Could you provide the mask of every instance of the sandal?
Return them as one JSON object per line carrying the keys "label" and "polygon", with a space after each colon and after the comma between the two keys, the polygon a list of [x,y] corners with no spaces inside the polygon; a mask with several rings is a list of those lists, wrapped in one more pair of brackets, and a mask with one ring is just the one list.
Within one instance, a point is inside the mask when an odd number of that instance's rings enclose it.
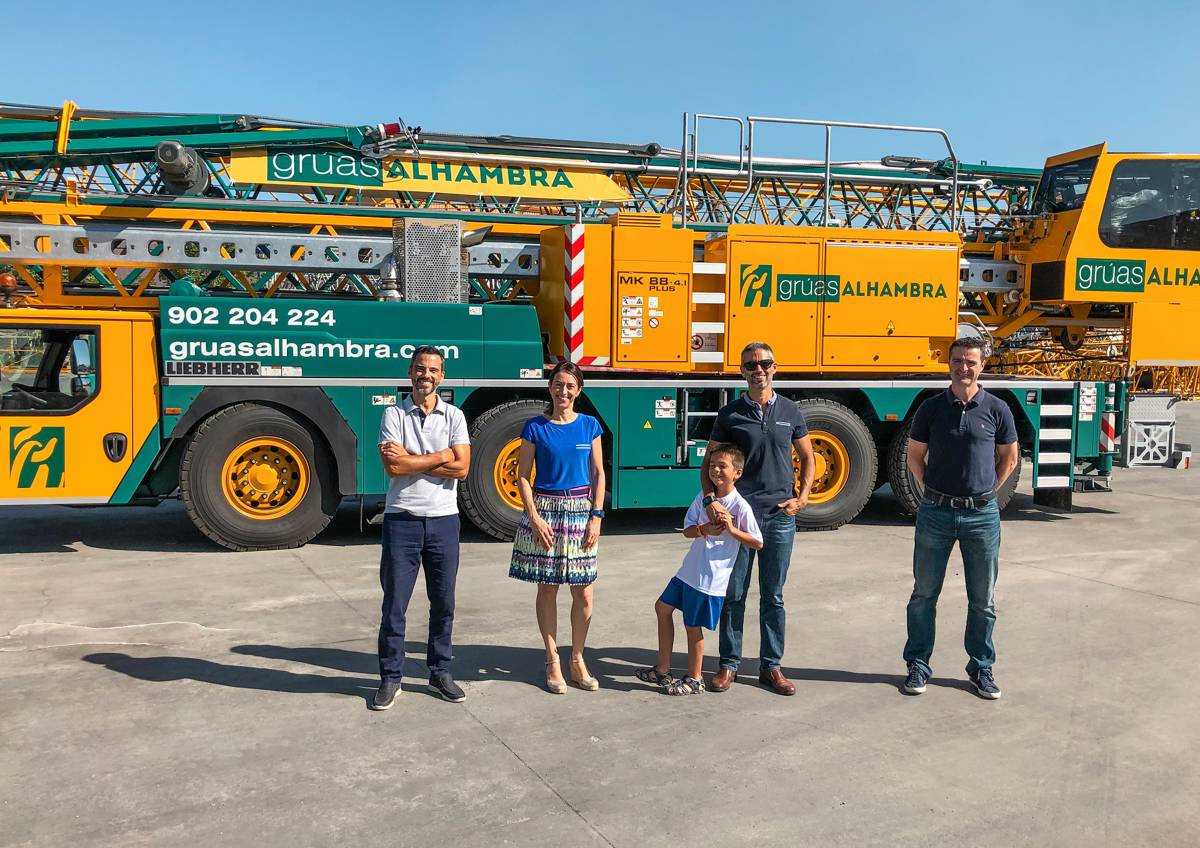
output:
{"label": "sandal", "polygon": [[665,687],[665,694],[675,696],[699,694],[705,691],[705,684],[700,680],[688,677],[685,677],[679,680],[675,680]]}
{"label": "sandal", "polygon": [[567,684],[563,681],[552,681],[549,676],[550,667],[560,665],[560,660],[556,658],[551,660],[546,661],[546,687],[549,692],[557,695],[566,694],[567,690]]}
{"label": "sandal", "polygon": [[662,687],[666,687],[676,682],[675,678],[668,672],[664,674],[660,672],[654,667],[638,669],[635,673],[636,677],[641,681],[649,684]]}
{"label": "sandal", "polygon": [[[587,672],[586,666],[582,658],[578,659],[571,659],[570,664],[571,668],[570,677],[570,682],[579,688],[586,691],[595,691],[599,689],[599,682]],[[581,669],[580,674],[575,673]]]}

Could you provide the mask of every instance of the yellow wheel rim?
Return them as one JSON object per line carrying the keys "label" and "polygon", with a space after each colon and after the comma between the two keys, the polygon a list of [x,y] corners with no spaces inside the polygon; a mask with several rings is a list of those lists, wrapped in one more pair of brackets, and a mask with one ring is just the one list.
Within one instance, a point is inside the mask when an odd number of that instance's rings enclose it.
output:
{"label": "yellow wheel rim", "polygon": [[[826,431],[813,430],[810,434],[815,459],[814,481],[810,496],[810,503],[821,503],[830,501],[843,490],[849,478],[850,470],[849,456],[844,444],[839,438]],[[800,479],[800,467],[797,455],[793,451],[793,462],[798,486]]]}
{"label": "yellow wheel rim", "polygon": [[[493,471],[494,484],[502,500],[509,506],[515,509],[523,509],[518,483],[519,479],[518,473],[521,438],[516,436],[502,447],[496,459]],[[531,472],[531,483],[534,476]]]}
{"label": "yellow wheel rim", "polygon": [[261,520],[277,519],[293,511],[303,500],[310,484],[311,472],[304,456],[296,446],[281,437],[259,436],[243,442],[230,452],[222,468],[222,489],[227,501],[237,512],[248,517]]}

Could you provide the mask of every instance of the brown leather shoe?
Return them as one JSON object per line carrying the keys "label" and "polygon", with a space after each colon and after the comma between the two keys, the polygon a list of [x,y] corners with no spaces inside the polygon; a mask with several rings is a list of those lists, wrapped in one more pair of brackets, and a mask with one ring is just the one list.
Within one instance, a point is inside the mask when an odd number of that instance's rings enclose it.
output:
{"label": "brown leather shoe", "polygon": [[762,671],[759,675],[759,680],[760,684],[772,689],[775,693],[787,696],[791,696],[795,694],[795,685],[788,681],[779,668],[775,668],[768,671]]}
{"label": "brown leather shoe", "polygon": [[722,667],[710,680],[708,690],[712,692],[723,692],[728,690],[733,682],[737,681],[737,672],[733,669]]}

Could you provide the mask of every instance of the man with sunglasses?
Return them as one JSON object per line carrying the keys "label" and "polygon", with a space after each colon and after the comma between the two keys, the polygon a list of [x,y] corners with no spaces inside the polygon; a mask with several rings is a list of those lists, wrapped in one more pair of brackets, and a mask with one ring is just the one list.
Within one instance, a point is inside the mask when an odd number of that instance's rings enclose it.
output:
{"label": "man with sunglasses", "polygon": [[[758,557],[760,645],[759,683],[781,695],[793,695],[796,689],[779,668],[784,650],[785,616],[783,593],[795,536],[795,515],[807,506],[814,475],[814,456],[803,413],[793,401],[775,394],[771,384],[777,367],[769,344],[753,341],[741,353],[741,370],[749,388],[745,395],[722,408],[717,415],[701,472],[701,485],[709,518],[715,522],[725,510],[713,496],[713,484],[708,475],[708,458],[718,444],[732,443],[742,450],[746,458],[744,472],[735,487],[749,503],[763,534],[763,547]],[[736,679],[741,657],[744,614],[755,552],[742,545],[732,571],[719,626],[720,668],[710,681],[709,691],[725,692]],[[798,492],[792,459],[793,447],[800,458],[800,484]]]}

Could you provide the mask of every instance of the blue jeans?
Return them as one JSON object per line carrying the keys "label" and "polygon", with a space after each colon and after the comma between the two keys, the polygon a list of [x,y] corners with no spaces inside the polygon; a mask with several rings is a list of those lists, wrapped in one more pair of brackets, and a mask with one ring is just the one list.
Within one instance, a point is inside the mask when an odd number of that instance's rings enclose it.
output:
{"label": "blue jeans", "polygon": [[780,511],[769,517],[758,517],[764,541],[764,548],[759,553],[742,546],[734,564],[719,625],[720,667],[738,670],[741,660],[744,615],[752,568],[756,553],[759,563],[758,581],[760,598],[759,612],[760,634],[760,672],[779,668],[784,650],[786,614],[784,608],[783,589],[786,580],[796,533],[795,518]]}
{"label": "blue jeans", "polygon": [[992,636],[996,618],[994,600],[1001,534],[999,510],[994,500],[978,510],[959,509],[923,502],[917,516],[913,555],[914,589],[907,607],[907,641],[904,651],[904,661],[917,664],[928,674],[932,674],[929,662],[934,648],[937,599],[941,591],[950,554],[957,540],[963,561],[968,605],[964,644],[969,660],[965,670],[969,673],[994,665],[995,651]]}
{"label": "blue jeans", "polygon": [[427,592],[430,603],[427,654],[427,665],[432,676],[448,671],[452,656],[452,633],[455,605],[455,590],[459,559],[460,520],[458,515],[427,518],[400,512],[386,514],[382,530],[382,548],[380,578],[384,596],[378,642],[379,667],[381,679],[398,681],[402,678],[405,655],[406,613],[419,570],[423,565]]}

